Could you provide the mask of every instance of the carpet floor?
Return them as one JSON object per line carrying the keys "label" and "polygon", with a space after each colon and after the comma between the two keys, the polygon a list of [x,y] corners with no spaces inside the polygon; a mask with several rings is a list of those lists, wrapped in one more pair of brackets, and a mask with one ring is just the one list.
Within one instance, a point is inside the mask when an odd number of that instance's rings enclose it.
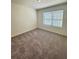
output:
{"label": "carpet floor", "polygon": [[35,29],[35,30],[30,31],[17,36],[12,38],[11,43],[11,59],[67,59],[67,37],[57,34],[53,33],[43,30],[39,29]]}

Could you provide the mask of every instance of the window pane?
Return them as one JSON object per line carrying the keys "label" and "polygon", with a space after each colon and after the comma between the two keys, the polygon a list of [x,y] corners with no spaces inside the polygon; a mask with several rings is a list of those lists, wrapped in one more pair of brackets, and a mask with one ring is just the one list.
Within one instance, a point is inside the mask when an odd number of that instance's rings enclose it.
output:
{"label": "window pane", "polygon": [[52,23],[53,21],[52,26],[58,27],[62,27],[62,20],[57,19],[59,20],[56,19],[52,21]]}
{"label": "window pane", "polygon": [[47,13],[43,13],[43,24],[47,25],[51,25],[51,15],[52,17],[51,12],[45,12]]}
{"label": "window pane", "polygon": [[58,10],[60,11],[53,11],[52,14],[54,15],[52,15],[54,20],[55,19],[63,20],[63,10]]}
{"label": "window pane", "polygon": [[58,27],[62,27],[63,17],[63,10],[59,10],[57,11],[53,11],[52,14],[52,26]]}

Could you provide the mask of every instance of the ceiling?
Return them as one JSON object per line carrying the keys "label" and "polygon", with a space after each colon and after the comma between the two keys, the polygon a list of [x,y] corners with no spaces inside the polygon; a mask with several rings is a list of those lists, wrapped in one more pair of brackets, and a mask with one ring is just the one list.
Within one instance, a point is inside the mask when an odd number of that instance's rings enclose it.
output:
{"label": "ceiling", "polygon": [[14,3],[25,5],[31,7],[35,9],[38,9],[47,7],[51,6],[62,3],[67,2],[67,0],[40,0],[40,2],[37,1],[39,0],[12,0],[13,4]]}

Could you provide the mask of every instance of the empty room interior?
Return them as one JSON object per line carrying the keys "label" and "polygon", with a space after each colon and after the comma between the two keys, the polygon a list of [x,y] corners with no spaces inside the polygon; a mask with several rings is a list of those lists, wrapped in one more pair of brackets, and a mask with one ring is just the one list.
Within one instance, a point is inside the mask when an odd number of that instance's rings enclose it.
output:
{"label": "empty room interior", "polygon": [[11,59],[67,59],[67,0],[11,0]]}

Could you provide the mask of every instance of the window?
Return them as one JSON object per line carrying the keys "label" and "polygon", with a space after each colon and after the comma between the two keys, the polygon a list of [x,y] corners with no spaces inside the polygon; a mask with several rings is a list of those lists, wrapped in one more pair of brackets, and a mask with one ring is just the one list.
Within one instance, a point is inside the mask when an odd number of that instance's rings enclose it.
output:
{"label": "window", "polygon": [[45,25],[51,25],[52,20],[51,22],[52,16],[51,12],[47,12],[43,14],[44,20],[43,21]]}
{"label": "window", "polygon": [[43,13],[43,24],[48,25],[50,25],[56,27],[62,27],[63,23],[62,25],[63,21],[63,14],[64,10],[58,10],[58,11],[46,12]]}

